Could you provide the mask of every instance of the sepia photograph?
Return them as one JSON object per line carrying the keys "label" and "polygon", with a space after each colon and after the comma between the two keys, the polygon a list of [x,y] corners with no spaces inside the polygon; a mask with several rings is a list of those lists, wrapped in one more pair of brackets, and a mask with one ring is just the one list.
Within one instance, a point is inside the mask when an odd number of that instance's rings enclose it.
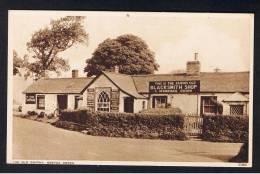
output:
{"label": "sepia photograph", "polygon": [[33,10],[8,10],[8,99],[7,132],[7,163],[12,164],[110,165],[174,166],[241,167],[252,167],[253,93],[253,65],[254,13],[211,13],[100,11],[55,11]]}

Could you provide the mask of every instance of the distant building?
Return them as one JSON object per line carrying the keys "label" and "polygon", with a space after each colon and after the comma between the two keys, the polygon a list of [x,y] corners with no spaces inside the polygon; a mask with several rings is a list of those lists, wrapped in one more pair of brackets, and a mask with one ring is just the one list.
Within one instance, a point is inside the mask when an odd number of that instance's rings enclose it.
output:
{"label": "distant building", "polygon": [[120,74],[117,67],[114,72],[103,72],[94,78],[77,78],[77,71],[73,71],[72,78],[57,78],[40,80],[34,83],[24,91],[24,96],[25,100],[23,104],[23,112],[31,111],[33,110],[38,112],[43,111],[47,113],[51,113],[56,109],[76,109],[82,107],[96,111],[119,112],[132,112],[136,113],[144,109],[173,107],[180,108],[183,113],[196,114],[198,115],[207,114],[242,115],[248,115],[249,91],[249,72],[200,72],[200,63],[195,57],[195,60],[187,62],[186,72],[177,74],[130,75]]}

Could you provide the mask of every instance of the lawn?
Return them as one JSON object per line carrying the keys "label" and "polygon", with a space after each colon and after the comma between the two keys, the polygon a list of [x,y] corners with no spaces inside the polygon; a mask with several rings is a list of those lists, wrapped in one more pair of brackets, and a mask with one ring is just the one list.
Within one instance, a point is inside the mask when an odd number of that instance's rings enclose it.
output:
{"label": "lawn", "polygon": [[45,123],[14,117],[13,120],[13,160],[83,160],[106,161],[147,161],[180,162],[226,162],[232,157],[237,154],[242,144],[240,143],[217,143],[201,141],[180,141],[158,140],[139,139],[121,138],[117,138],[94,136],[87,135],[77,132],[60,129]]}

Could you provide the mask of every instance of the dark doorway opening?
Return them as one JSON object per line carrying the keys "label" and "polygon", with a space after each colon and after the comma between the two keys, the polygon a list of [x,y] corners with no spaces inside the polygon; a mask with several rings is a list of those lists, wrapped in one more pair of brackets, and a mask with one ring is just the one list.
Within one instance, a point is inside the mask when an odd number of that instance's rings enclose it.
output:
{"label": "dark doorway opening", "polygon": [[68,101],[68,96],[66,95],[58,95],[57,97],[58,105],[58,109],[62,110],[67,109]]}
{"label": "dark doorway opening", "polygon": [[133,107],[134,103],[134,99],[131,97],[125,97],[124,100],[124,112],[129,113],[133,113],[134,109]]}

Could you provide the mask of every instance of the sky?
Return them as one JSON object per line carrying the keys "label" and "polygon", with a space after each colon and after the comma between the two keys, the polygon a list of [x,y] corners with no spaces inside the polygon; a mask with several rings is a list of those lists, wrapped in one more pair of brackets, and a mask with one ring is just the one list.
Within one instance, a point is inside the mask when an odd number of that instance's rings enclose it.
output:
{"label": "sky", "polygon": [[[185,70],[187,61],[194,60],[194,53],[198,52],[198,58],[201,64],[201,71],[206,72],[213,72],[215,68],[219,68],[222,72],[239,71],[249,71],[253,49],[253,14],[231,14],[197,13],[179,13],[149,12],[98,12],[68,11],[17,11],[9,11],[9,58],[12,58],[12,50],[16,50],[20,56],[28,53],[26,44],[30,39],[33,33],[42,28],[49,25],[50,20],[69,15],[87,16],[84,22],[84,27],[89,36],[88,45],[84,44],[78,44],[65,51],[60,54],[64,59],[68,60],[72,69],[79,69],[79,76],[87,76],[83,71],[86,64],[85,62],[87,58],[91,58],[92,54],[100,43],[108,38],[112,39],[124,34],[133,34],[145,40],[151,50],[155,52],[155,58],[160,67],[156,73],[163,74],[178,70]],[[71,77],[71,71],[62,73],[62,77]]]}

